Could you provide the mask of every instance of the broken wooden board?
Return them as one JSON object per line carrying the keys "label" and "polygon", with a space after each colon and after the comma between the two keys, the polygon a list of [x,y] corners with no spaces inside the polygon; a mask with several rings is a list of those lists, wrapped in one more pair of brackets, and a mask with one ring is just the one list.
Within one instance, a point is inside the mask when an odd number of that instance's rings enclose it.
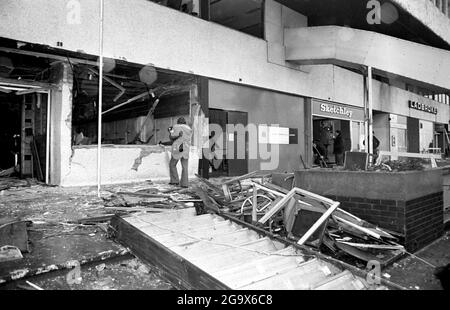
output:
{"label": "broken wooden board", "polygon": [[[137,256],[158,268],[164,276],[178,288],[191,289],[251,289],[251,285],[263,290],[279,289],[278,283],[286,283],[285,289],[312,289],[325,282],[337,289],[341,287],[359,289],[371,289],[364,279],[343,268],[324,259],[304,252],[300,247],[263,234],[262,230],[255,231],[245,224],[214,214],[208,214],[197,216],[195,210],[184,209],[160,214],[143,214],[119,217],[114,217],[111,224],[116,232],[116,239],[130,248]],[[334,277],[341,275],[345,272],[346,278],[337,277],[335,282]],[[294,280],[288,275],[296,275]],[[284,277],[292,280],[284,281]]]}

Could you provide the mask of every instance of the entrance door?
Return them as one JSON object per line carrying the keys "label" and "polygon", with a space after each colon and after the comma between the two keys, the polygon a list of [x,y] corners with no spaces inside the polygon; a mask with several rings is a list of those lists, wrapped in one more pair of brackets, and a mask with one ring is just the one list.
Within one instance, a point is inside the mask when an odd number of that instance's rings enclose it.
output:
{"label": "entrance door", "polygon": [[[237,130],[233,132],[227,132],[227,147],[229,150],[233,150],[233,156],[228,159],[228,176],[236,176],[243,175],[248,173],[248,138],[247,131],[242,129],[245,128],[246,130],[248,123],[248,114],[244,112],[229,111],[227,114],[227,123],[230,125],[234,125]],[[241,126],[239,131],[239,127],[235,126]]]}
{"label": "entrance door", "polygon": [[[210,177],[227,176],[237,176],[249,173],[248,172],[248,135],[246,134],[246,130],[235,130],[231,132],[227,132],[227,127],[241,128],[246,128],[248,121],[248,114],[245,112],[220,110],[216,109],[210,109],[209,112],[210,132],[210,136],[216,143],[214,144],[213,151],[217,156],[210,160]],[[215,132],[211,124],[218,125],[221,129],[220,133]]]}

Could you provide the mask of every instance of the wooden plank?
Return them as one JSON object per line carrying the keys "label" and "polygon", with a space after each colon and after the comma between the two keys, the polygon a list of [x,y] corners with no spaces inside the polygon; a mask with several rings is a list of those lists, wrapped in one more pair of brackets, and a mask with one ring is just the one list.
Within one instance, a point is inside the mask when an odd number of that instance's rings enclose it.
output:
{"label": "wooden plank", "polygon": [[336,202],[329,208],[305,234],[299,241],[298,244],[303,245],[317,230],[329,217],[336,210],[340,204],[339,202]]}
{"label": "wooden plank", "polygon": [[403,246],[399,245],[387,245],[367,244],[355,243],[349,242],[336,240],[336,242],[343,244],[344,244],[358,248],[365,249],[369,249],[388,250],[405,250],[405,248]]}
{"label": "wooden plank", "polygon": [[293,189],[280,201],[272,208],[258,221],[260,224],[264,224],[272,217],[280,211],[285,205],[296,193],[295,189]]}
{"label": "wooden plank", "polygon": [[223,185],[229,185],[243,180],[248,179],[258,174],[260,172],[258,171],[253,171],[253,172],[240,176],[234,178],[230,180],[224,182]]}
{"label": "wooden plank", "polygon": [[147,193],[131,192],[118,192],[115,194],[122,195],[135,197],[152,198],[171,198],[171,196],[166,194],[151,194]]}
{"label": "wooden plank", "polygon": [[33,159],[34,157],[33,163],[36,167],[37,175],[38,180],[42,182],[45,181],[44,178],[44,176],[42,170],[41,162],[39,156],[39,154],[34,136],[31,136],[30,146],[31,146],[32,153]]}
{"label": "wooden plank", "polygon": [[343,222],[343,223],[348,225],[355,229],[360,231],[368,235],[377,239],[381,239],[381,235],[373,231],[374,230],[367,229],[361,226],[355,224],[351,222],[341,218],[337,216],[334,217],[334,218],[339,221]]}
{"label": "wooden plank", "polygon": [[176,287],[180,289],[220,290],[227,290],[230,288],[222,283],[187,260],[161,244],[149,236],[140,231],[116,215],[112,220],[111,226],[114,228],[116,240],[129,247],[136,256],[159,269],[161,275],[172,283]]}

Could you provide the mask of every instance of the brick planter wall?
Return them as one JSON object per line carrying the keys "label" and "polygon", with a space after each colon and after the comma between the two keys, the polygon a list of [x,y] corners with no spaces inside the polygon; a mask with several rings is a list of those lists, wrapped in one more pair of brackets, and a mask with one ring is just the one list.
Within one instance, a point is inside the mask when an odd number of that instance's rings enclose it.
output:
{"label": "brick planter wall", "polygon": [[444,231],[443,218],[443,193],[439,192],[408,201],[394,200],[386,200],[370,199],[358,197],[347,197],[327,195],[328,198],[341,202],[341,207],[345,210],[365,220],[378,226],[401,234],[404,238],[403,242],[408,251],[414,252],[442,236]]}
{"label": "brick planter wall", "polygon": [[413,252],[418,250],[442,236],[444,229],[443,216],[443,183],[442,170],[438,169],[421,171],[391,173],[361,172],[344,171],[340,170],[313,169],[295,172],[295,185],[304,189],[340,202],[343,209],[348,211],[366,221],[397,233],[403,236],[403,243],[409,252]]}

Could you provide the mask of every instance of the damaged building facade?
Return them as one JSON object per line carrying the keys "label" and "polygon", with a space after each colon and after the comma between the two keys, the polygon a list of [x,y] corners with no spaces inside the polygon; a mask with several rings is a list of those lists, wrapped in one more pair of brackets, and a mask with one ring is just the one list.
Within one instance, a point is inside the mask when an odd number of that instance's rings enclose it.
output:
{"label": "damaged building facade", "polygon": [[[372,131],[380,141],[380,150],[395,153],[447,152],[449,142],[448,135],[450,94],[450,36],[449,1],[407,0],[377,1],[353,1],[196,0],[190,1],[104,0],[102,139],[102,183],[118,183],[168,178],[170,152],[158,145],[169,139],[167,129],[183,116],[194,130],[189,173],[205,176],[234,176],[257,170],[293,171],[304,165],[313,166],[313,141],[330,140],[327,135],[341,130],[347,151],[369,151],[364,143]],[[96,184],[99,97],[100,1],[85,0],[47,1],[3,0],[1,4],[0,35],[0,110],[3,142],[9,147],[2,150],[1,169],[18,166],[22,176],[34,176],[50,184],[69,186]],[[205,140],[211,139],[216,143],[215,151],[228,155],[205,158]],[[324,143],[331,158],[334,145]],[[223,132],[219,135],[211,129],[213,124]],[[247,127],[246,131],[232,131],[240,126]]]}

